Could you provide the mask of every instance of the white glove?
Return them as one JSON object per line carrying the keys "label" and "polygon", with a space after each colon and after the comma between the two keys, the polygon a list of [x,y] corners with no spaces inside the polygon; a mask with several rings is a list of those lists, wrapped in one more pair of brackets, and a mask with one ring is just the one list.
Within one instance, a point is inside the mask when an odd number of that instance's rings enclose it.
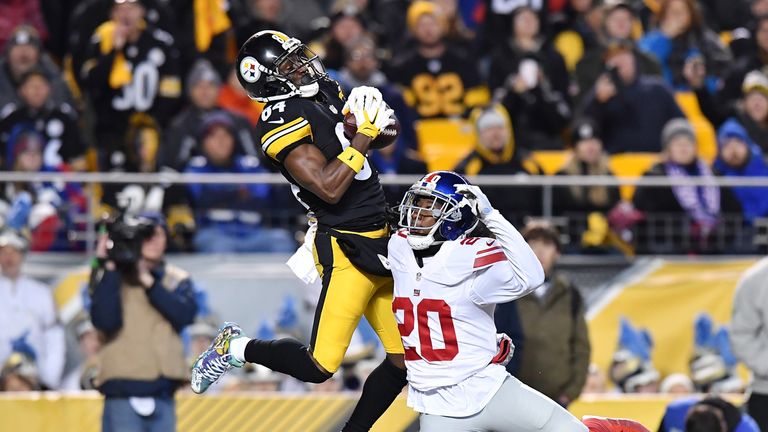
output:
{"label": "white glove", "polygon": [[511,339],[507,334],[503,333],[497,333],[496,337],[498,349],[496,354],[491,361],[491,363],[496,364],[500,364],[506,366],[512,358],[514,353],[515,347]]}
{"label": "white glove", "polygon": [[[362,87],[362,90],[352,98],[348,103],[348,107],[355,117],[357,128],[357,132],[374,139],[378,136],[381,130],[394,123],[393,112],[382,99],[380,93],[377,89],[370,87]],[[353,92],[358,89],[357,87]]]}
{"label": "white glove", "polygon": [[494,211],[494,209],[486,195],[481,190],[478,186],[462,184],[455,185],[457,193],[464,195],[466,199],[470,202],[473,212],[479,217],[481,221],[483,220]]}
{"label": "white glove", "polygon": [[342,110],[342,114],[346,115],[349,112],[356,112],[363,108],[365,99],[370,98],[376,100],[384,100],[380,92],[377,88],[368,86],[359,86],[352,89],[346,100],[345,104]]}

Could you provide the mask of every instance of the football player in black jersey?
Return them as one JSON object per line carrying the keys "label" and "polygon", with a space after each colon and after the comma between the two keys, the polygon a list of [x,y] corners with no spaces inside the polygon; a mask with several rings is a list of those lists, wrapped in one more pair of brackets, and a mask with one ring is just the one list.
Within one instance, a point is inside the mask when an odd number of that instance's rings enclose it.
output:
{"label": "football player in black jersey", "polygon": [[[323,65],[314,53],[298,40],[276,31],[268,30],[256,33],[241,47],[235,67],[240,82],[253,99],[266,103],[256,130],[267,159],[278,165],[281,172],[290,183],[295,196],[317,218],[318,228],[314,245],[315,264],[322,279],[322,290],[316,311],[310,345],[305,346],[293,339],[269,341],[246,338],[236,324],[227,322],[208,351],[201,354],[192,371],[192,389],[199,394],[231,367],[240,367],[246,362],[257,363],[307,382],[319,383],[328,379],[340,366],[352,335],[363,314],[377,333],[387,353],[387,358],[371,374],[365,383],[360,400],[343,431],[368,431],[406,384],[401,337],[392,310],[393,281],[385,264],[388,229],[384,215],[386,203],[377,173],[364,156],[380,131],[393,122],[392,112],[383,101],[379,91],[370,87],[359,87],[352,90],[346,102],[338,84],[327,77]],[[349,141],[344,135],[343,116],[348,110],[354,114],[357,122],[357,134]]]}

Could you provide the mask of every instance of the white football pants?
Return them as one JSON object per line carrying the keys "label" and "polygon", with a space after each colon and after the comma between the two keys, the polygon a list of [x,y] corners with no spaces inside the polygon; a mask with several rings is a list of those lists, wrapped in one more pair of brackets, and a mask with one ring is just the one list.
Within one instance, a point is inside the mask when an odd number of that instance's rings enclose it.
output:
{"label": "white football pants", "polygon": [[561,406],[537,391],[524,384],[514,377],[509,376],[483,410],[471,416],[465,417],[449,417],[421,414],[420,419],[420,432],[588,432],[587,427]]}

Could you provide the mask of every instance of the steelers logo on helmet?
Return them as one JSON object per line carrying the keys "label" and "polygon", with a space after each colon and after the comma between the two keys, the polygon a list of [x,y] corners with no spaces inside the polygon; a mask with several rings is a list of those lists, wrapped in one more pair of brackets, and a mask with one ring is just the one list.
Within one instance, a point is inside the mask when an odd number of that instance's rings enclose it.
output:
{"label": "steelers logo on helmet", "polygon": [[254,83],[260,78],[261,72],[259,69],[259,64],[254,57],[248,56],[242,59],[239,66],[240,73],[242,77],[246,82],[250,83]]}

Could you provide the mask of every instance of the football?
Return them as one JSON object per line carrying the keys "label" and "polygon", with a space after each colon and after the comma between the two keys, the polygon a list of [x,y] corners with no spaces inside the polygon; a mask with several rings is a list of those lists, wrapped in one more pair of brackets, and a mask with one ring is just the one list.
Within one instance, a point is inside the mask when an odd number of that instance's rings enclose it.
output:
{"label": "football", "polygon": [[[395,122],[381,131],[377,137],[371,142],[370,147],[372,149],[379,149],[391,145],[399,135],[401,127],[398,119],[393,115]],[[347,139],[351,140],[357,132],[357,126],[355,117],[353,113],[349,112],[344,117],[343,123],[344,129],[344,133]]]}

